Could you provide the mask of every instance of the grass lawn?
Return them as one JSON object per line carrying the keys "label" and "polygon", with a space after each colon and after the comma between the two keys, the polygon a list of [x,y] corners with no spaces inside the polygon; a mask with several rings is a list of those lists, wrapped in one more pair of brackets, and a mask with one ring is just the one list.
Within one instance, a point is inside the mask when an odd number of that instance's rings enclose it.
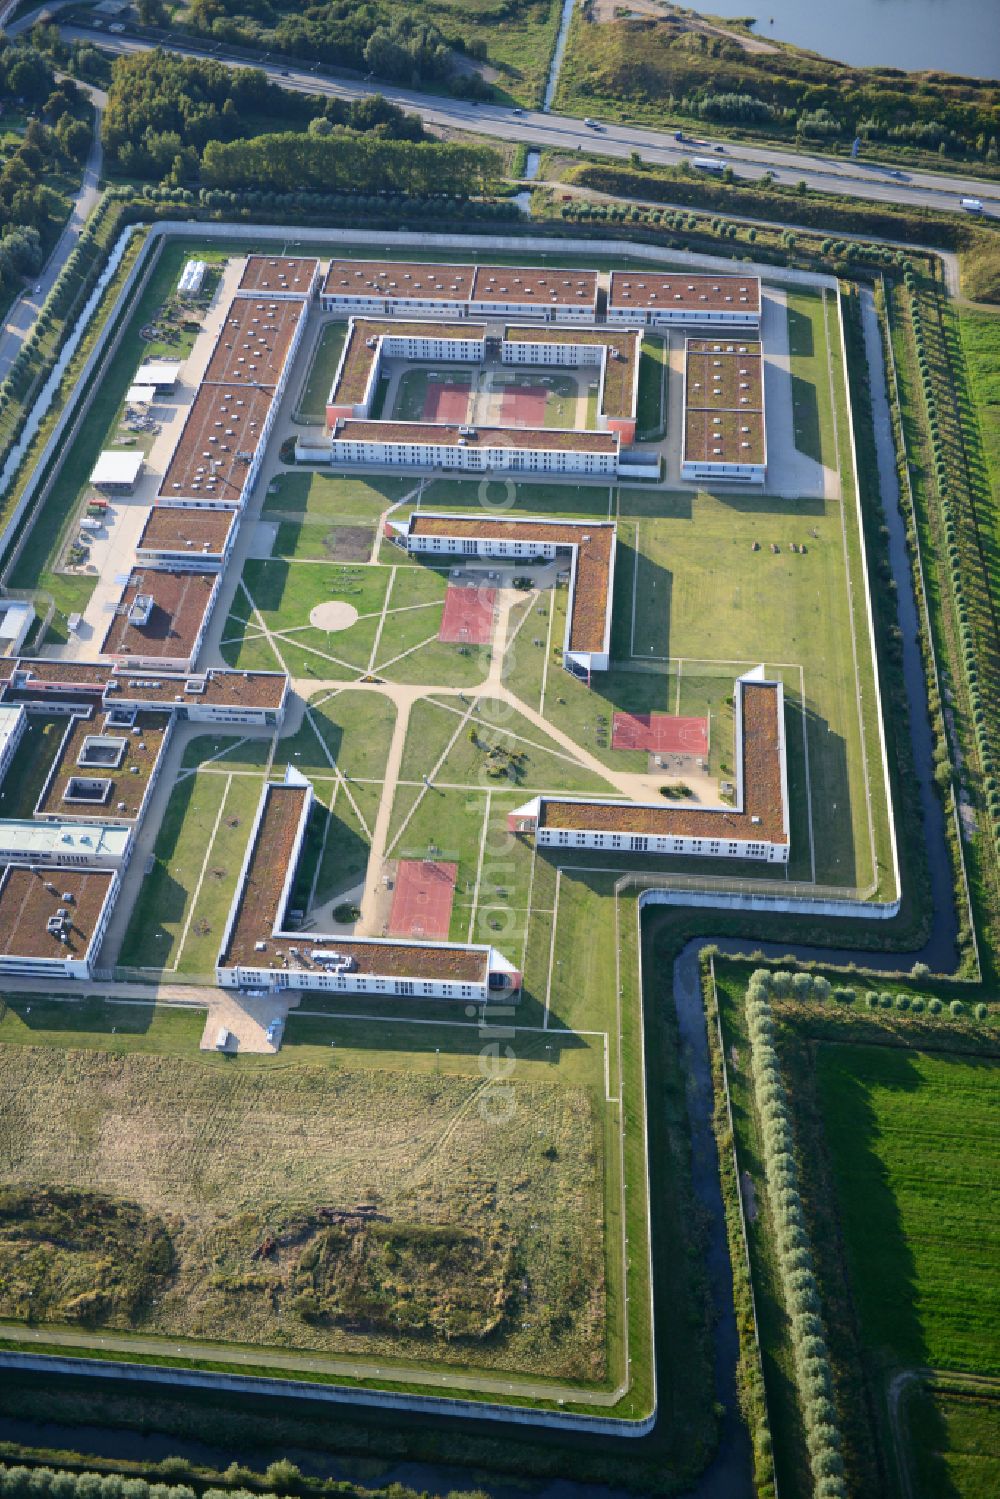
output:
{"label": "grass lawn", "polygon": [[367,562],[370,556],[380,514],[414,488],[413,483],[395,478],[364,480],[320,473],[293,472],[280,475],[270,483],[262,511],[263,520],[279,522],[272,554],[287,558]]}
{"label": "grass lawn", "polygon": [[306,423],[324,424],[326,403],[340,359],[346,335],[347,325],[346,320],[324,324],[315,344],[295,415],[296,420]]}
{"label": "grass lawn", "polygon": [[588,517],[607,519],[609,514],[609,489],[603,486],[535,483],[513,483],[509,491],[506,481],[487,480],[481,494],[482,481],[435,479],[428,484],[421,497],[420,509],[435,511],[475,511],[480,509],[484,501],[491,507],[500,506],[504,514],[518,515],[522,514],[571,518]]}
{"label": "grass lawn", "polygon": [[822,1046],[817,1057],[818,1084],[853,1292],[868,1351],[878,1360],[982,1374],[1000,1373],[1000,1300],[995,1271],[1000,1248],[1000,1074],[994,1060],[862,1046]]}
{"label": "grass lawn", "polygon": [[828,396],[829,378],[827,363],[827,344],[823,332],[821,295],[812,289],[787,292],[788,331],[796,448],[816,461],[835,468],[837,463],[833,416]]}
{"label": "grass lawn", "polygon": [[668,346],[665,339],[652,335],[644,335],[641,347],[637,404],[637,441],[661,440],[665,434],[665,386],[668,352]]}
{"label": "grass lawn", "polygon": [[121,946],[119,961],[123,966],[175,970],[182,974],[203,975],[213,972],[224,925],[232,900],[262,782],[258,775],[201,773],[187,775],[174,787],[157,836],[152,870],[145,877]]}
{"label": "grass lawn", "polygon": [[0,815],[4,820],[31,818],[48,776],[64,738],[69,720],[64,717],[51,719],[29,714],[23,735],[8,769],[0,785]]}
{"label": "grass lawn", "polygon": [[938,1383],[914,1385],[905,1397],[903,1411],[915,1491],[914,1499],[993,1499],[1000,1490],[1000,1401],[965,1390],[950,1388]]}
{"label": "grass lawn", "polygon": [[306,774],[331,775],[331,760],[347,779],[382,780],[396,715],[394,705],[382,695],[348,688],[337,692],[317,694],[308,707],[307,716],[297,734],[280,739],[275,762],[292,761]]}
{"label": "grass lawn", "polygon": [[[442,750],[456,730],[461,729],[435,777],[435,781],[503,789],[512,782],[527,796],[538,790],[559,790],[615,794],[609,783],[579,764],[571,755],[531,722],[501,700],[481,698],[478,711],[463,725],[464,706],[459,702],[426,700],[418,706],[422,711],[418,724],[411,721],[412,750],[407,746],[404,763],[414,766],[421,760],[420,744],[435,748],[422,759],[426,770],[436,763],[439,741]],[[503,775],[491,776],[490,769],[503,770]]]}

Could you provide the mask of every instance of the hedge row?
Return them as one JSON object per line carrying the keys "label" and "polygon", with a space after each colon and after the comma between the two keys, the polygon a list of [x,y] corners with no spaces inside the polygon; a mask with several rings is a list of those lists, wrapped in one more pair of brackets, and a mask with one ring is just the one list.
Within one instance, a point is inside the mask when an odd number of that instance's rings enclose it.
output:
{"label": "hedge row", "polygon": [[[193,1475],[197,1487],[177,1482],[152,1481],[124,1474],[48,1467],[0,1464],[0,1499],[262,1499],[262,1493],[269,1498],[296,1499],[313,1491],[344,1496],[348,1499],[428,1499],[427,1493],[395,1482],[378,1489],[368,1489],[346,1480],[321,1481],[305,1478],[293,1462],[280,1458],[259,1474],[233,1463],[223,1476],[227,1481],[231,1476],[255,1487],[207,1487]],[[172,1456],[156,1466],[160,1472],[171,1477],[191,1471],[191,1463]],[[451,1491],[446,1499],[481,1499],[480,1491]]]}
{"label": "hedge row", "polygon": [[927,428],[933,461],[934,475],[939,496],[949,583],[956,610],[959,642],[976,747],[995,850],[1000,838],[1000,780],[988,730],[988,714],[996,710],[994,704],[987,706],[980,686],[976,644],[962,577],[962,558],[958,529],[961,496],[955,496],[951,486],[935,382],[930,370],[925,333],[915,274],[909,267],[903,279],[909,296],[909,309],[927,421]]}
{"label": "hedge row", "polygon": [[[833,1368],[821,1314],[821,1301],[801,1193],[790,1111],[774,1039],[775,1030],[770,1001],[775,976],[767,969],[754,971],[748,988],[746,1014],[751,1051],[750,1068],[762,1144],[762,1154],[774,1228],[775,1249],[784,1304],[789,1323],[796,1387],[812,1474],[814,1499],[848,1499],[838,1414],[834,1401]],[[808,998],[822,985],[824,999],[831,992],[828,980],[797,972],[788,985],[797,998]]]}

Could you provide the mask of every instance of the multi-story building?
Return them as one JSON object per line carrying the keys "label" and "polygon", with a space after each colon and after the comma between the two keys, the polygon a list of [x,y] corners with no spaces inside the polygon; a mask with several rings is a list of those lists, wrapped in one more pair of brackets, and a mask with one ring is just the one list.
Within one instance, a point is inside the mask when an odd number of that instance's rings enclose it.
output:
{"label": "multi-story building", "polygon": [[289,925],[288,910],[313,799],[312,787],[306,778],[289,766],[283,783],[264,786],[219,953],[216,978],[221,986],[253,992],[280,992],[288,988],[427,999],[452,999],[480,1005],[493,998],[518,999],[522,976],[502,954],[490,946],[404,939],[366,939],[325,935],[314,927],[302,932]]}

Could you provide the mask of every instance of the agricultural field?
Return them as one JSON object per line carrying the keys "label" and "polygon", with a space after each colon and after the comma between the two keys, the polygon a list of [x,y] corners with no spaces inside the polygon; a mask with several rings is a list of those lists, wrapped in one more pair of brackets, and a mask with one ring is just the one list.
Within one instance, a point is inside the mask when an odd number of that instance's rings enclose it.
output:
{"label": "agricultural field", "polygon": [[[849,1471],[855,1491],[969,1498],[990,1492],[995,1466],[996,1378],[1000,1356],[993,1268],[997,1255],[998,1077],[990,1036],[963,1005],[957,1017],[933,994],[897,981],[883,990],[843,973],[829,975],[832,985],[850,983],[838,1002],[777,1002],[778,1053],[801,1147],[801,1173]],[[722,960],[715,974],[761,1335],[764,1376],[780,1486],[794,1488],[805,1462],[790,1343],[755,1092],[745,1058],[749,1040],[743,1011],[750,966]],[[901,1451],[908,1474],[898,1474],[895,1454]]]}
{"label": "agricultural field", "polygon": [[1000,1373],[1000,1299],[994,1274],[1000,1243],[997,1173],[1000,1166],[1000,1074],[994,1060],[859,1046],[823,1046],[817,1055],[817,1084],[844,1237],[850,1279],[867,1348],[876,1359],[890,1349],[893,1363],[992,1376]]}

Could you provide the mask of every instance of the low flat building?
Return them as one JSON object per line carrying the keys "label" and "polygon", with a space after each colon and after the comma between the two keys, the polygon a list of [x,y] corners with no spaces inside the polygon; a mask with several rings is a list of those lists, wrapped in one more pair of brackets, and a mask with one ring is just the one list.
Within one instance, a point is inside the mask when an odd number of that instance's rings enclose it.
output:
{"label": "low flat building", "polygon": [[519,997],[521,974],[501,953],[491,946],[410,940],[345,938],[325,935],[321,930],[296,931],[285,923],[313,800],[312,784],[290,767],[282,784],[266,784],[262,793],[220,949],[216,977],[221,986],[235,989],[273,991],[300,989],[420,999],[451,999],[471,1003]]}
{"label": "low flat building", "polygon": [[762,346],[759,342],[717,337],[717,339],[686,339],[684,375],[684,432],[681,469],[682,479],[706,482],[764,484],[767,459]]}
{"label": "low flat building", "polygon": [[506,329],[501,348],[501,358],[504,365],[554,367],[595,367],[600,371],[597,407],[597,430],[617,433],[625,445],[635,441],[641,342],[641,333],[603,328],[540,328],[511,326]]}
{"label": "low flat building", "polygon": [[219,572],[153,568],[133,571],[101,646],[102,655],[123,659],[123,663],[144,668],[151,665],[182,672],[189,670],[197,657],[217,594],[220,578]]}
{"label": "low flat building", "polygon": [[538,796],[508,816],[508,829],[515,834],[533,835],[539,847],[604,849],[612,852],[762,861],[787,865],[790,850],[783,689],[781,680],[767,680],[762,667],[737,679],[734,696],[736,782],[734,806],[702,807],[675,803],[635,803],[592,799]]}
{"label": "low flat building", "polygon": [[160,503],[152,507],[136,547],[136,561],[143,566],[170,570],[219,571],[223,567],[236,534],[238,515],[234,510],[213,510]]}
{"label": "low flat building", "polygon": [[189,259],[186,263],[178,282],[177,295],[183,298],[194,298],[200,294],[208,268],[206,262],[201,259]]}
{"label": "low flat building", "polygon": [[636,271],[611,271],[607,313],[609,321],[630,323],[666,330],[672,327],[707,327],[759,329],[761,301],[759,277],[748,275],[706,275],[677,272],[659,272],[644,269]]}
{"label": "low flat building", "polygon": [[146,463],[144,453],[135,451],[102,451],[89,477],[89,482],[101,492],[116,495],[131,495]]}
{"label": "low flat building", "polygon": [[432,312],[437,314],[466,313],[471,296],[474,268],[469,265],[369,260],[333,259],[328,268],[321,294],[321,306],[327,312],[350,312],[378,316]]}
{"label": "low flat building", "polygon": [[380,316],[405,316],[433,313],[443,316],[515,318],[523,317],[557,322],[564,321],[593,322],[596,316],[598,279],[596,271],[575,269],[336,259],[330,263],[321,294],[321,305],[325,311]]}
{"label": "low flat building", "polygon": [[27,712],[23,705],[0,705],[0,783],[7,773],[27,726]]}
{"label": "low flat building", "polygon": [[247,257],[237,292],[244,295],[266,295],[270,301],[313,297],[318,282],[320,266],[318,259],[312,257],[251,255]]}
{"label": "low flat building", "polygon": [[0,600],[0,659],[9,659],[17,656],[23,644],[35,616],[34,608],[30,603],[13,600]]}
{"label": "low flat building", "polygon": [[118,870],[85,870],[43,866],[33,869],[10,865],[0,874],[0,973],[47,978],[90,979],[118,888],[120,877]]}
{"label": "low flat building", "polygon": [[133,830],[131,826],[86,822],[28,819],[0,820],[0,865],[36,865],[115,869],[125,867],[131,852]]}
{"label": "low flat building", "polygon": [[568,321],[595,322],[597,311],[598,276],[596,271],[561,268],[517,267],[480,265],[475,267],[469,306],[470,315],[500,317],[533,317],[555,322]]}
{"label": "low flat building", "polygon": [[179,379],[181,368],[181,362],[153,360],[145,362],[139,366],[133,378],[133,385],[152,387],[161,390],[173,388]]}
{"label": "low flat building", "polygon": [[110,672],[110,666],[95,662],[65,661],[58,658],[20,658],[12,664],[10,675],[3,688],[3,702],[23,704],[29,713],[36,712],[49,716],[60,714],[86,713],[100,703]]}
{"label": "low flat building", "polygon": [[448,515],[416,511],[405,521],[389,521],[386,532],[409,552],[432,557],[454,555],[505,560],[527,564],[539,559],[550,561],[563,557],[570,568],[569,605],[562,660],[565,668],[582,677],[609,668],[616,541],[615,525],[605,522],[552,521],[543,519]]}
{"label": "low flat building", "polygon": [[620,439],[613,433],[544,429],[475,428],[440,424],[342,420],[336,423],[325,445],[297,442],[296,455],[300,461],[318,461],[319,453],[325,451],[330,463],[482,473],[575,474],[591,477],[615,477]]}
{"label": "low flat building", "polygon": [[178,721],[258,725],[276,727],[283,721],[289,689],[288,678],[283,672],[244,671],[215,668],[192,674],[138,673],[116,668],[107,685],[104,702],[118,714],[149,708],[169,709]]}

